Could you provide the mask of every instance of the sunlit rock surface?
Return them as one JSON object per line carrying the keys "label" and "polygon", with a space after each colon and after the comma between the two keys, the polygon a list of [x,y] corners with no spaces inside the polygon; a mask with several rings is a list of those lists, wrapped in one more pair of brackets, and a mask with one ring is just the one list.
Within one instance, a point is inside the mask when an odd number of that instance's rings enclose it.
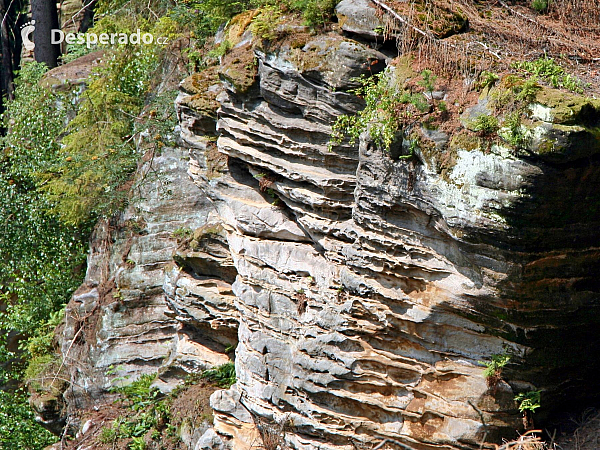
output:
{"label": "sunlit rock surface", "polygon": [[[87,279],[69,305],[61,352],[73,368],[70,407],[102,397],[111,383],[108,369],[127,376],[159,370],[164,383],[228,360],[234,345],[238,381],[231,389],[214,394],[215,426],[201,441],[202,448],[252,448],[266,430],[281,430],[281,439],[295,449],[369,449],[388,438],[390,447],[424,449],[479,449],[482,441],[510,437],[523,425],[513,397],[520,392],[541,388],[543,401],[540,417],[570,401],[588,400],[598,389],[599,262],[600,115],[596,104],[564,110],[548,92],[541,92],[531,111],[535,139],[527,150],[516,152],[497,144],[484,148],[449,147],[445,134],[429,132],[438,152],[417,151],[412,159],[398,159],[376,147],[365,134],[356,145],[343,144],[327,149],[335,117],[359,111],[363,102],[346,91],[356,86],[353,77],[383,70],[386,56],[361,43],[333,34],[309,38],[302,47],[285,46],[267,51],[242,41],[237,50],[258,63],[240,74],[225,62],[218,70],[223,84],[215,84],[215,73],[183,82],[177,102],[183,149],[169,150],[153,162],[170,181],[170,196],[160,196],[157,184],[150,184],[138,205],[117,223],[99,226],[91,249]],[[512,356],[497,387],[489,388],[480,363],[502,352]],[[452,162],[441,167],[439,154]],[[210,101],[202,101],[202,85]]]}

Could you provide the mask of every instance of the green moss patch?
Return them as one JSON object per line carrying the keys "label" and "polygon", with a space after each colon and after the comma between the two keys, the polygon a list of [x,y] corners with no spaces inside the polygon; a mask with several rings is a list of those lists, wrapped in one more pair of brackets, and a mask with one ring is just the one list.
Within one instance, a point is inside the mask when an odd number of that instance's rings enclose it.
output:
{"label": "green moss patch", "polygon": [[248,44],[235,49],[223,58],[222,65],[219,71],[219,76],[233,87],[236,93],[243,94],[249,91],[256,81],[258,73],[258,68],[252,44]]}
{"label": "green moss patch", "polygon": [[181,104],[210,117],[216,118],[216,112],[219,106],[216,100],[217,92],[208,90],[212,86],[219,83],[218,74],[218,68],[212,67],[198,73],[194,74],[183,81],[180,86],[183,91],[192,95],[184,99]]}
{"label": "green moss patch", "polygon": [[449,146],[450,149],[455,151],[460,150],[472,151],[477,149],[482,148],[482,141],[479,137],[469,133],[459,133],[454,135],[453,135],[450,141]]}
{"label": "green moss patch", "polygon": [[538,103],[549,108],[553,123],[567,125],[588,125],[600,122],[600,100],[590,98],[564,91],[549,88],[545,88],[538,93],[535,100]]}

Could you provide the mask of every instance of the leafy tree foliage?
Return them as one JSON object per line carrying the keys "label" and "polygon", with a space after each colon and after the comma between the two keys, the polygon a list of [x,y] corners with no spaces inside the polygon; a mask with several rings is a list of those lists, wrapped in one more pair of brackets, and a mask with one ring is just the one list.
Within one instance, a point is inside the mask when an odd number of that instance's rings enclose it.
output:
{"label": "leafy tree foliage", "polygon": [[12,392],[0,391],[0,450],[13,450],[17,449],[28,450],[35,450],[40,449],[55,442],[56,438],[48,431],[44,429],[35,422],[33,413],[29,407],[27,400],[27,394],[20,389],[16,392]]}
{"label": "leafy tree foliage", "polygon": [[[19,386],[21,377],[21,360],[29,359],[31,349],[38,353],[51,351],[51,335],[46,325],[54,312],[60,309],[81,281],[88,227],[74,227],[66,225],[49,213],[52,205],[37,189],[36,173],[57,158],[60,139],[66,118],[66,111],[63,100],[38,84],[46,68],[41,64],[33,63],[23,68],[16,82],[15,100],[8,103],[3,120],[8,132],[0,141],[4,150],[0,158],[0,256],[0,302],[5,305],[6,311],[0,315],[0,327],[3,331],[0,340],[0,386]],[[40,448],[52,442],[52,435],[35,422],[24,392],[19,388],[0,392],[0,449],[31,449]],[[23,337],[19,353],[8,347],[8,338],[15,335]]]}

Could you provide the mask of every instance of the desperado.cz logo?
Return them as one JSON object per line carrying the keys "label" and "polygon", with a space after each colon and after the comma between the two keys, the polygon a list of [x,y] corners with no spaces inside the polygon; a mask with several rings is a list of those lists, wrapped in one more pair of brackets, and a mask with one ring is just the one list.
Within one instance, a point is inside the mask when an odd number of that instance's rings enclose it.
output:
{"label": "desperado.cz logo", "polygon": [[[98,34],[94,33],[65,33],[61,30],[57,29],[51,29],[51,44],[59,44],[61,43],[85,45],[90,49],[93,45],[124,44],[131,44],[135,45],[144,44],[149,45],[155,42],[160,45],[164,45],[168,44],[168,40],[165,36],[156,38],[150,33],[142,33],[138,28],[136,32],[131,34],[121,33],[102,33]],[[35,43],[30,39],[35,30],[35,21],[32,20],[21,27],[21,35],[24,46],[27,51],[32,51],[35,47]]]}

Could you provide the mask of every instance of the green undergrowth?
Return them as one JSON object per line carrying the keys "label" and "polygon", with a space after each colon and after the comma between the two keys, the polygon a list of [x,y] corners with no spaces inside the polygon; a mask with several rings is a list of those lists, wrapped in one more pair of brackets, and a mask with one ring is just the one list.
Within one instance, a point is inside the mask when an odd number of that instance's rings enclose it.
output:
{"label": "green undergrowth", "polygon": [[[258,36],[268,39],[276,37],[276,27],[279,22],[280,17],[287,14],[294,13],[301,15],[303,23],[312,28],[320,28],[329,23],[334,15],[334,9],[338,2],[335,0],[254,0],[250,5],[251,8],[256,8],[260,11],[254,21],[260,24],[258,28],[263,30],[267,36]],[[266,29],[270,23],[270,30]]]}
{"label": "green undergrowth", "polygon": [[491,109],[491,114],[483,114],[467,122],[466,127],[487,139],[488,145],[499,137],[507,144],[517,150],[528,148],[532,138],[532,132],[527,126],[527,119],[530,113],[529,108],[531,104],[536,101],[545,84],[558,89],[568,90],[577,93],[582,93],[587,86],[579,79],[570,75],[552,58],[543,57],[534,61],[513,63],[512,68],[517,72],[501,77],[493,72],[481,72],[476,86],[484,93],[488,100],[488,105]]}
{"label": "green undergrowth", "polygon": [[[344,115],[339,117],[333,126],[331,138],[329,145],[330,150],[335,146],[341,144],[347,137],[351,145],[355,143],[363,132],[367,132],[374,143],[389,152],[393,144],[407,137],[408,130],[418,122],[426,122],[432,118],[432,114],[444,112],[446,108],[444,101],[435,102],[431,95],[435,88],[436,76],[429,70],[422,71],[416,86],[409,89],[400,85],[394,72],[389,69],[380,74],[373,76],[364,76],[354,79],[361,85],[352,92],[362,98],[367,106],[355,115]],[[416,145],[414,139],[411,145]]]}
{"label": "green undergrowth", "polygon": [[[164,394],[153,385],[158,374],[147,374],[128,384],[113,387],[111,391],[118,396],[115,403],[120,413],[107,426],[103,427],[95,438],[99,443],[129,450],[169,448],[180,448],[180,437],[185,428],[201,427],[203,422],[213,423],[208,399],[211,394],[220,387],[224,387],[223,380],[229,377],[235,379],[235,371],[231,372],[232,363],[205,371],[201,374],[191,375],[180,385],[168,394]],[[221,378],[205,374],[221,374],[226,378]],[[122,378],[116,378],[113,382],[122,382]]]}
{"label": "green undergrowth", "polygon": [[170,417],[169,410],[169,398],[161,393],[157,388],[151,386],[156,378],[156,374],[143,375],[137,380],[125,386],[112,388],[112,391],[121,395],[117,401],[123,404],[126,409],[130,410],[131,414],[120,416],[115,419],[110,426],[103,428],[99,437],[100,443],[113,445],[122,439],[131,439],[128,449],[146,448],[144,436],[149,433],[153,436],[160,436],[161,431],[169,421]]}
{"label": "green undergrowth", "polygon": [[228,388],[232,386],[236,381],[236,377],[235,366],[233,362],[230,362],[212,369],[207,370],[202,373],[202,378],[203,378],[216,383],[220,387],[224,388]]}
{"label": "green undergrowth", "polygon": [[513,63],[512,67],[517,70],[538,78],[555,88],[566,89],[573,92],[579,93],[583,93],[585,88],[589,86],[578,78],[568,73],[552,58],[545,56],[533,61],[525,61]]}

